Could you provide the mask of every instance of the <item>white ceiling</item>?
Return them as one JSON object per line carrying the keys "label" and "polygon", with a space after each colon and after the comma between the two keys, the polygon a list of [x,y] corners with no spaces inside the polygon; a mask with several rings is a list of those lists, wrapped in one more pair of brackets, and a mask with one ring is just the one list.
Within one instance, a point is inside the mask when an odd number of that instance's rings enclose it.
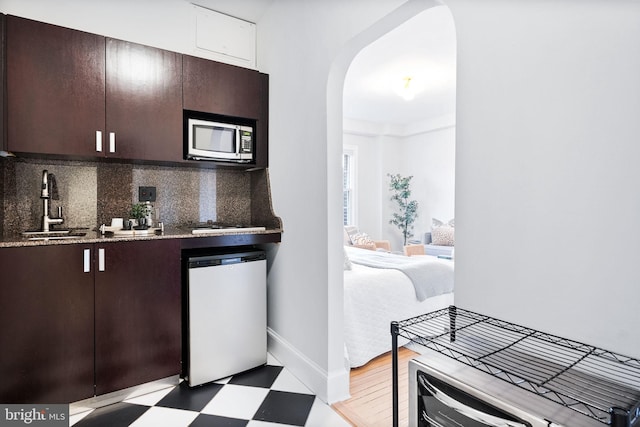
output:
{"label": "white ceiling", "polygon": [[[426,10],[363,49],[353,60],[345,79],[343,106],[345,118],[384,124],[401,125],[425,121],[441,116],[453,115],[455,111],[455,94],[456,44],[454,23],[448,8],[441,6]],[[258,24],[265,11],[277,0],[183,0]],[[402,84],[405,77],[412,77],[412,83],[421,86],[422,90],[410,101],[406,101],[394,92],[394,85]]]}
{"label": "white ceiling", "polygon": [[[345,118],[354,119],[386,124],[401,125],[424,121],[440,116],[454,115],[455,111],[455,93],[456,43],[454,22],[448,8],[441,6],[426,10],[390,32],[363,49],[354,59],[348,71],[345,79],[343,105]],[[395,86],[402,86],[404,77],[412,77],[410,85],[414,83],[422,89],[412,101],[406,101],[395,92]]]}

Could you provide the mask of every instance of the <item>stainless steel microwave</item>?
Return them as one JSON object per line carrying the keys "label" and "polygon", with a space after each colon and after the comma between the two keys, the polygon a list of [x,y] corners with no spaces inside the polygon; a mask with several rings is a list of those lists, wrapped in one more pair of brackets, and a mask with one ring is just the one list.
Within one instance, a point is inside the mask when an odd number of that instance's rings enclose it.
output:
{"label": "stainless steel microwave", "polygon": [[220,161],[240,163],[251,163],[255,161],[255,127],[247,122],[239,123],[233,119],[228,121],[209,119],[198,117],[185,117],[186,130],[185,135],[185,158],[193,160],[199,160]]}

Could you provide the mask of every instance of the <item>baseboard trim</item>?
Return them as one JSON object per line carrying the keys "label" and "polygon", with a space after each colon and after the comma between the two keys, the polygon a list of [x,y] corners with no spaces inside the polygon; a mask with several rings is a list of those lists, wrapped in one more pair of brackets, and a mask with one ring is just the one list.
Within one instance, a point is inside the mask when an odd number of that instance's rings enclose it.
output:
{"label": "baseboard trim", "polygon": [[169,377],[139,385],[109,393],[93,397],[80,401],[74,402],[70,404],[70,415],[73,415],[90,410],[106,406],[163,389],[176,386],[180,381],[179,375],[175,375]]}
{"label": "baseboard trim", "polygon": [[349,372],[345,369],[335,372],[329,373],[307,357],[294,346],[270,328],[268,328],[268,351],[319,398],[329,404],[349,398]]}

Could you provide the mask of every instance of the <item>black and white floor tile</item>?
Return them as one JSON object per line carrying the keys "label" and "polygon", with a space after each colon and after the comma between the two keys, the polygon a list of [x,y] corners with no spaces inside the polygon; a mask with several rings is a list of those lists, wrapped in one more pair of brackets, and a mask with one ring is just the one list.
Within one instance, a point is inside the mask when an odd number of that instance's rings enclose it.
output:
{"label": "black and white floor tile", "polygon": [[284,427],[295,426],[318,427],[347,427],[351,426],[328,406],[314,395],[276,360],[269,355],[268,365],[215,382],[192,388],[183,383],[177,386],[127,400],[123,402],[72,416],[70,425],[76,427],[206,427]]}

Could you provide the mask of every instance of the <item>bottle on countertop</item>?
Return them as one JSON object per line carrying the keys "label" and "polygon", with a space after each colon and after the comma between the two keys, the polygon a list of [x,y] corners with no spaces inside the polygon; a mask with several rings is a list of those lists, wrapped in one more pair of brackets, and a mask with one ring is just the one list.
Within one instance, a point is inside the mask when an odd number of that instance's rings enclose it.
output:
{"label": "bottle on countertop", "polygon": [[154,213],[153,205],[149,202],[151,201],[147,201],[145,202],[146,210],[146,215],[145,220],[146,218],[146,225],[150,228],[154,227],[153,226],[153,211]]}

